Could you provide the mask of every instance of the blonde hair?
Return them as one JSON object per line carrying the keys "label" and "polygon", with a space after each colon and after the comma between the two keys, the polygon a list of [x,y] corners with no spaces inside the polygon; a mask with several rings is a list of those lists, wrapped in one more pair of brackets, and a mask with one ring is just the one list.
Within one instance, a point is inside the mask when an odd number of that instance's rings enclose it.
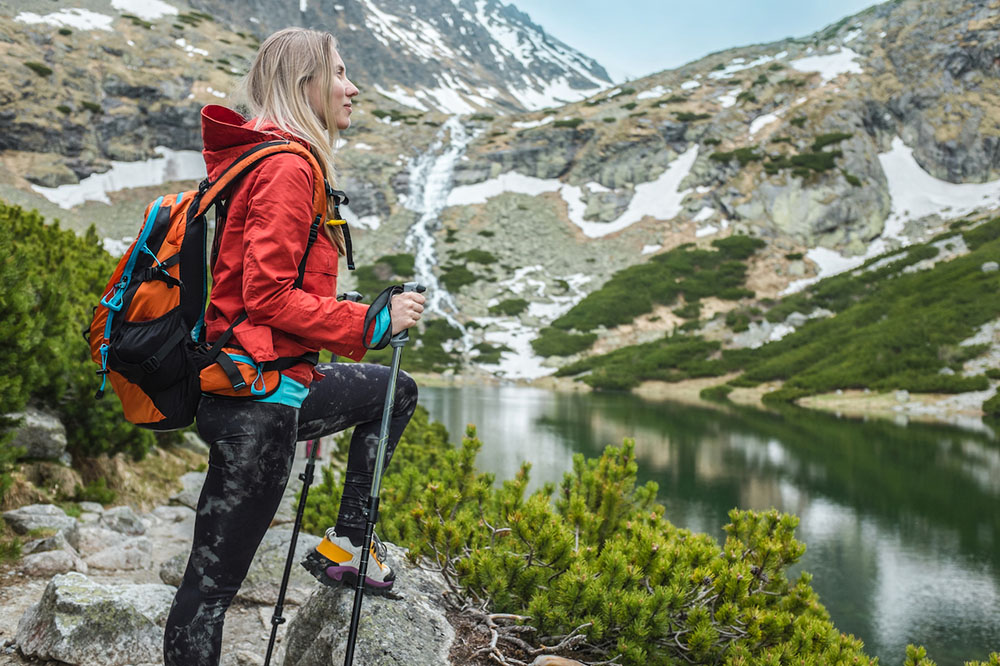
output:
{"label": "blonde hair", "polygon": [[[248,72],[237,88],[236,99],[243,102],[256,120],[255,130],[269,122],[308,143],[330,185],[336,188],[335,150],[339,133],[330,102],[332,83],[337,74],[334,67],[337,45],[335,37],[327,32],[294,27],[281,30],[271,35],[262,43]],[[344,234],[340,227],[322,226],[343,256],[345,252]],[[322,117],[318,116],[310,104],[308,87],[314,80],[323,104]],[[328,201],[328,211],[333,212],[333,198]]]}

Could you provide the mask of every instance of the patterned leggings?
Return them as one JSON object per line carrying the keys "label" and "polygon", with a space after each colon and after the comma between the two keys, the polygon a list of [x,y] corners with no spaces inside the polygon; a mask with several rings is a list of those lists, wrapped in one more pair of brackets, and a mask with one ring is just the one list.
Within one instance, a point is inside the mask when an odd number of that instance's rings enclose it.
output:
{"label": "patterned leggings", "polygon": [[[175,597],[167,621],[164,638],[164,666],[216,666],[220,661],[224,615],[247,573],[255,553],[277,509],[291,471],[296,441],[314,439],[356,426],[350,445],[344,491],[337,522],[338,532],[365,530],[364,510],[371,488],[384,402],[391,369],[381,365],[332,363],[316,366],[325,378],[313,382],[301,409],[283,405],[202,397],[196,421],[200,436],[210,444],[209,466],[198,504],[192,548],[183,579]],[[416,382],[400,371],[391,419],[386,464],[417,405]]]}

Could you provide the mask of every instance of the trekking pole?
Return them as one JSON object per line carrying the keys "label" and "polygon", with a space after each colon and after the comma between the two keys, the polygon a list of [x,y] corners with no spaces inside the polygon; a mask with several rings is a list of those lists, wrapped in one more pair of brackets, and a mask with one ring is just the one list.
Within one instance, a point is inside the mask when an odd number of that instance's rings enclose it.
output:
{"label": "trekking pole", "polygon": [[[382,417],[380,434],[371,489],[367,507],[364,511],[366,518],[365,536],[363,540],[350,627],[347,642],[344,666],[352,666],[363,598],[364,588],[375,524],[378,518],[379,496],[390,423],[394,401],[400,362],[401,349],[409,339],[407,328],[390,338],[390,345],[393,349],[390,373]],[[414,282],[404,284],[403,291],[422,293],[426,287]]]}
{"label": "trekking pole", "polygon": [[274,615],[271,620],[272,627],[264,665],[269,666],[276,638],[278,627],[286,621],[282,615],[283,607],[295,551],[297,543],[297,537],[300,529],[309,489],[313,479],[318,445],[318,440],[313,440],[305,470],[298,478],[304,482],[298,506],[282,581],[280,587]]}
{"label": "trekking pole", "polygon": [[[264,666],[269,666],[276,638],[278,627],[286,621],[282,614],[284,602],[291,570],[295,556],[298,534],[300,530],[309,489],[314,477],[315,464],[319,445],[319,439],[314,439],[309,450],[309,455],[305,470],[298,477],[303,483],[287,557],[274,614],[271,620],[272,627],[265,660]],[[354,292],[339,295],[338,300],[348,300],[359,302],[362,298],[361,294]]]}

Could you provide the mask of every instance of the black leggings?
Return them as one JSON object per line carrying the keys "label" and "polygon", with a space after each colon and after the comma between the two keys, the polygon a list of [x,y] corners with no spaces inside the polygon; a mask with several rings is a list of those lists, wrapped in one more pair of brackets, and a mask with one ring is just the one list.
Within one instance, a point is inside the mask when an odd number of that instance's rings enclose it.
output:
{"label": "black leggings", "polygon": [[[203,397],[196,417],[199,434],[210,446],[209,466],[198,504],[192,548],[181,586],[176,593],[166,624],[164,639],[164,666],[216,666],[220,661],[224,615],[245,577],[257,549],[277,509],[291,471],[296,441],[314,439],[356,426],[350,445],[344,491],[337,522],[338,533],[364,531],[365,523],[363,512],[371,489],[381,421],[390,370],[381,365],[332,363],[316,366],[325,378],[313,382],[301,409],[283,405]],[[399,373],[387,447],[386,465],[417,405],[417,386],[405,372]]]}

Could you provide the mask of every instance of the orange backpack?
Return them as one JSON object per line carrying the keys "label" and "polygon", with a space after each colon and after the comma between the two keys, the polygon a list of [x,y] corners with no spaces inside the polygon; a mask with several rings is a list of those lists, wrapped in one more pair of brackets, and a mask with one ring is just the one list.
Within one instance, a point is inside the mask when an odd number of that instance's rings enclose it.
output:
{"label": "orange backpack", "polygon": [[[328,194],[335,198],[335,218],[339,218],[339,203],[347,203],[344,194],[329,187],[315,158],[300,144],[282,139],[261,143],[236,158],[215,181],[203,180],[197,190],[162,196],[147,206],[140,234],[120,260],[107,285],[88,329],[92,358],[101,367],[97,374],[104,376],[96,397],[102,398],[108,378],[122,404],[127,421],[154,430],[173,430],[192,424],[201,394],[199,372],[215,363],[220,363],[227,375],[233,377],[233,389],[239,388],[240,372],[232,373],[231,360],[219,352],[232,336],[234,328],[246,318],[245,312],[211,347],[205,343],[204,318],[209,284],[206,212],[216,206],[216,244],[222,236],[227,199],[234,183],[267,157],[282,152],[296,153],[309,161],[314,175],[313,214],[307,248],[299,267],[297,287],[301,287],[306,261],[326,210]],[[285,366],[304,361],[316,362],[317,354],[293,359],[277,359]]]}

